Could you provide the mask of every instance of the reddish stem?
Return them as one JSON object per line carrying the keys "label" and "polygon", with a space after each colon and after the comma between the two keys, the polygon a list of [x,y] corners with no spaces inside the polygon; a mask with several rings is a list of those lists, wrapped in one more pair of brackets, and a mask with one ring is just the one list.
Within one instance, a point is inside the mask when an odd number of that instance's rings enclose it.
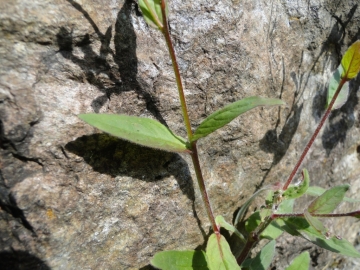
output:
{"label": "reddish stem", "polygon": [[[184,92],[180,74],[175,52],[172,43],[169,31],[168,26],[165,9],[165,1],[161,1],[161,8],[163,20],[163,25],[162,32],[165,38],[171,58],[176,80],[181,107],[189,141],[191,141],[192,133]],[[212,226],[213,231],[217,234],[219,234],[219,229],[216,224],[215,220],[210,203],[209,197],[205,186],[205,182],[202,173],[198,155],[197,151],[196,142],[192,142],[190,146],[191,154],[192,159],[197,180],[202,197],[203,202],[204,202],[207,214]]]}
{"label": "reddish stem", "polygon": [[282,189],[286,190],[292,181],[299,168],[303,161],[309,150],[316,138],[321,129],[328,117],[331,112],[333,106],[335,102],[337,97],[341,90],[343,85],[347,81],[346,78],[342,78],[336,91],[325,113],[317,127],[314,133],[309,141],[306,146],[298,161],[289,177],[284,185]]}

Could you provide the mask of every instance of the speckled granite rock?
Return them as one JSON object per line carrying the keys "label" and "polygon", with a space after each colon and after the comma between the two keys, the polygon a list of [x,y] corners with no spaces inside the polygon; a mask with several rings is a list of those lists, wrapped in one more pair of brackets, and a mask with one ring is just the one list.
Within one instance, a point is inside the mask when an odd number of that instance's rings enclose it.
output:
{"label": "speckled granite rock", "polygon": [[[203,245],[210,228],[197,187],[189,157],[143,148],[101,133],[79,120],[75,115],[87,112],[125,113],[157,119],[184,136],[174,77],[164,41],[160,34],[146,25],[135,1],[125,0],[102,1],[47,0],[19,1],[2,0],[0,4],[0,207],[0,260],[4,267],[34,269],[145,269],[154,253],[166,249],[192,249]],[[170,28],[177,52],[193,126],[197,126],[207,115],[230,102],[251,95],[282,98],[289,106],[285,108],[259,108],[235,120],[231,124],[199,142],[200,154],[214,211],[231,221],[234,212],[257,187],[286,179],[324,110],[326,84],[331,73],[339,64],[341,56],[349,45],[360,37],[360,12],[357,1],[292,1],[234,0],[186,1],[170,0]],[[351,194],[357,195],[360,181],[358,93],[359,83],[359,78],[351,83],[351,97],[343,108],[334,112],[305,163],[314,184],[326,187],[345,182],[352,184]],[[280,238],[276,263],[280,270],[295,256],[299,249],[292,238]],[[333,268],[340,256],[317,250],[312,244],[304,243],[304,248],[312,251],[314,269],[322,269],[327,263]],[[360,226],[351,219],[331,222],[334,232],[354,242]],[[351,267],[356,261],[342,260],[343,267]],[[343,205],[343,211],[354,206]]]}

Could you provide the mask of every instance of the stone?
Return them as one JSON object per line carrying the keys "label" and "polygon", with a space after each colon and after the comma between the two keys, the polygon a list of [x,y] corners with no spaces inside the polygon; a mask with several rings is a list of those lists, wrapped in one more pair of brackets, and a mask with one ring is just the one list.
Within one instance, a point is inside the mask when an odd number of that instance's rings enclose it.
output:
{"label": "stone", "polygon": [[[158,251],[173,249],[184,250],[204,247],[210,228],[189,156],[169,153],[138,146],[102,133],[81,121],[76,115],[89,112],[123,113],[156,119],[167,125],[177,134],[186,137],[172,67],[164,39],[158,31],[147,26],[135,1],[127,0],[101,1],[50,0],[14,1],[5,0],[0,2],[0,207],[0,265],[6,269],[147,269],[151,258]],[[237,118],[227,126],[199,141],[199,153],[214,212],[231,222],[236,211],[258,188],[286,180],[324,111],[327,83],[332,72],[340,63],[341,57],[350,44],[359,38],[360,11],[356,0],[338,3],[331,1],[293,1],[233,0],[187,1],[171,0],[169,24],[183,80],[192,125],[194,130],[205,117],[229,103],[245,97],[257,95],[284,99],[287,107],[257,108]],[[325,188],[346,182],[352,185],[349,196],[357,197],[359,186],[359,117],[358,90],[360,82],[358,78],[350,83],[351,97],[342,108],[333,112],[304,163],[310,174],[311,183]],[[313,269],[321,269],[330,262],[351,268],[357,262],[322,250],[306,242],[300,247],[296,239],[284,235],[277,244],[278,255],[273,263],[281,270],[303,249],[311,250]],[[331,231],[357,245],[360,226],[351,219],[331,220]],[[355,205],[343,204],[340,211],[357,210]],[[297,207],[302,210],[312,199],[298,202]],[[260,198],[250,207],[250,211],[263,203]]]}

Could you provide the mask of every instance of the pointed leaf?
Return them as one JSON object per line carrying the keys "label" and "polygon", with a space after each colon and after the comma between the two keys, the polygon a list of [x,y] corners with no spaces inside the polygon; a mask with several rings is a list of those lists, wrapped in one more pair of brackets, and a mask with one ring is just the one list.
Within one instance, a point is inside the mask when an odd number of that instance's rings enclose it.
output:
{"label": "pointed leaf", "polygon": [[283,227],[284,230],[292,235],[301,237],[325,249],[329,250],[333,252],[342,254],[347,256],[360,258],[360,253],[347,241],[343,239],[339,239],[334,236],[327,238],[310,225],[304,218],[296,217],[289,218],[283,219],[285,225]]}
{"label": "pointed leaf", "polygon": [[308,251],[302,253],[294,259],[290,265],[285,269],[287,270],[307,270],[309,269],[310,261],[310,256]]}
{"label": "pointed leaf", "polygon": [[[328,90],[327,95],[327,102],[326,107],[328,107],[340,83],[341,79],[341,74],[343,73],[343,69],[342,65],[339,65],[339,66],[333,74],[331,78],[330,78]],[[332,108],[332,110],[337,109],[343,106],[346,102],[348,98],[349,94],[349,82],[346,82],[342,87],[342,88]]]}
{"label": "pointed leaf", "polygon": [[217,225],[224,228],[229,231],[236,234],[240,239],[243,243],[246,243],[246,240],[242,234],[233,226],[225,221],[225,219],[221,216],[217,216],[215,219]]}
{"label": "pointed leaf", "polygon": [[267,270],[270,265],[275,255],[275,240],[272,240],[261,249],[261,250],[254,258],[245,260],[243,264],[241,266],[249,269],[250,270]]}
{"label": "pointed leaf", "polygon": [[[163,21],[161,9],[161,0],[139,0],[139,6],[142,12],[146,22],[152,27],[157,29],[161,29],[163,26]],[[165,0],[166,10],[166,15],[168,14],[167,1]]]}
{"label": "pointed leaf", "polygon": [[309,186],[309,182],[310,182],[308,171],[305,169],[303,169],[303,181],[298,185],[290,185],[286,191],[284,191],[283,195],[282,195],[285,200],[290,199],[294,199],[302,196],[307,190]]}
{"label": "pointed leaf", "polygon": [[304,212],[304,216],[308,223],[320,233],[326,236],[328,229],[326,229],[322,222],[316,217],[312,216],[306,209]]}
{"label": "pointed leaf", "polygon": [[347,185],[341,185],[332,188],[326,191],[320,196],[315,199],[309,206],[308,209],[309,213],[314,214],[327,214],[332,212],[342,201],[346,192],[349,188],[351,186]]}
{"label": "pointed leaf", "polygon": [[206,257],[205,252],[201,251],[194,251],[165,251],[159,252],[155,254],[151,261],[151,265],[159,269],[164,270],[169,270],[167,269],[176,270],[210,270],[207,266]]}
{"label": "pointed leaf", "polygon": [[241,114],[246,112],[256,107],[261,106],[266,106],[283,105],[285,104],[282,100],[269,98],[263,98],[254,96],[256,97],[248,97],[230,104],[208,116],[199,126],[190,141],[195,141],[210,134],[218,129],[231,122],[235,118]]}
{"label": "pointed leaf", "polygon": [[80,114],[78,117],[89,124],[99,129],[112,135],[131,142],[145,146],[172,152],[191,152],[187,149],[185,140],[182,138],[173,134],[168,128],[157,121],[147,118],[142,118],[133,116],[112,114]]}
{"label": "pointed leaf", "polygon": [[235,219],[234,224],[235,226],[241,221],[245,214],[252,201],[259,195],[264,191],[269,190],[269,186],[266,186],[255,192],[243,205],[239,210]]}
{"label": "pointed leaf", "polygon": [[212,234],[209,239],[206,250],[206,254],[209,270],[241,270],[235,258],[231,252],[229,245],[224,237],[221,235]]}
{"label": "pointed leaf", "polygon": [[341,64],[343,68],[343,71],[341,77],[347,79],[345,80],[349,80],[355,78],[360,70],[360,40],[358,40],[351,45],[345,53],[341,61]]}
{"label": "pointed leaf", "polygon": [[[312,196],[317,197],[324,193],[326,190],[326,189],[316,186],[310,186],[306,192],[306,194]],[[360,202],[360,199],[355,199],[347,197],[344,197],[343,201],[345,202],[356,203]]]}

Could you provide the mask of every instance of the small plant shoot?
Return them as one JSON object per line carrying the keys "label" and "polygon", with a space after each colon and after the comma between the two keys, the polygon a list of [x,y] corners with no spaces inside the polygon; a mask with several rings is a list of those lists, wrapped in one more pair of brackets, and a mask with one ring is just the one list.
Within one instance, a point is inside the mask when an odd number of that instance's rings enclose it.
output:
{"label": "small plant shoot", "polygon": [[[190,123],[183,87],[175,53],[168,27],[168,8],[165,0],[139,0],[139,6],[147,23],[162,33],[167,44],[174,71],[181,110],[187,135],[186,139],[182,138],[162,124],[155,120],[133,116],[109,114],[80,114],[79,118],[102,131],[122,139],[147,147],[173,152],[187,154],[191,156],[199,188],[211,226],[211,232],[207,240],[206,250],[197,250],[161,251],[155,254],[151,261],[151,265],[158,269],[169,270],[227,270],[246,269],[251,270],[268,269],[276,253],[275,249],[276,239],[284,232],[303,238],[322,248],[347,256],[360,258],[360,253],[346,240],[340,238],[327,229],[321,221],[325,218],[335,218],[345,216],[360,218],[360,211],[336,214],[332,212],[343,202],[359,203],[359,200],[345,197],[345,193],[349,190],[350,186],[345,184],[327,189],[311,185],[309,173],[306,169],[302,170],[302,181],[294,185],[293,180],[310,148],[332,110],[339,108],[345,104],[349,95],[349,81],[357,76],[360,70],[360,41],[357,41],[348,48],[343,57],[339,66],[329,80],[326,111],[290,175],[285,182],[261,188],[242,204],[233,222],[227,221],[220,215],[215,218],[202,173],[197,148],[197,140],[206,137],[229,123],[235,118],[259,106],[281,106],[286,104],[278,98],[248,97],[225,106],[206,117],[194,131]],[[286,269],[291,270],[307,270],[310,264],[310,257],[308,252],[304,252],[294,259]],[[301,213],[293,213],[293,207],[297,200],[306,194],[316,197]],[[237,236],[242,244],[239,250],[232,249],[224,236],[220,233],[220,227]],[[254,213],[248,213],[250,205],[261,195],[268,193],[264,204],[258,207]],[[257,255],[250,257],[251,251],[261,239],[268,242]],[[245,226],[243,231],[238,228],[241,224]]]}

